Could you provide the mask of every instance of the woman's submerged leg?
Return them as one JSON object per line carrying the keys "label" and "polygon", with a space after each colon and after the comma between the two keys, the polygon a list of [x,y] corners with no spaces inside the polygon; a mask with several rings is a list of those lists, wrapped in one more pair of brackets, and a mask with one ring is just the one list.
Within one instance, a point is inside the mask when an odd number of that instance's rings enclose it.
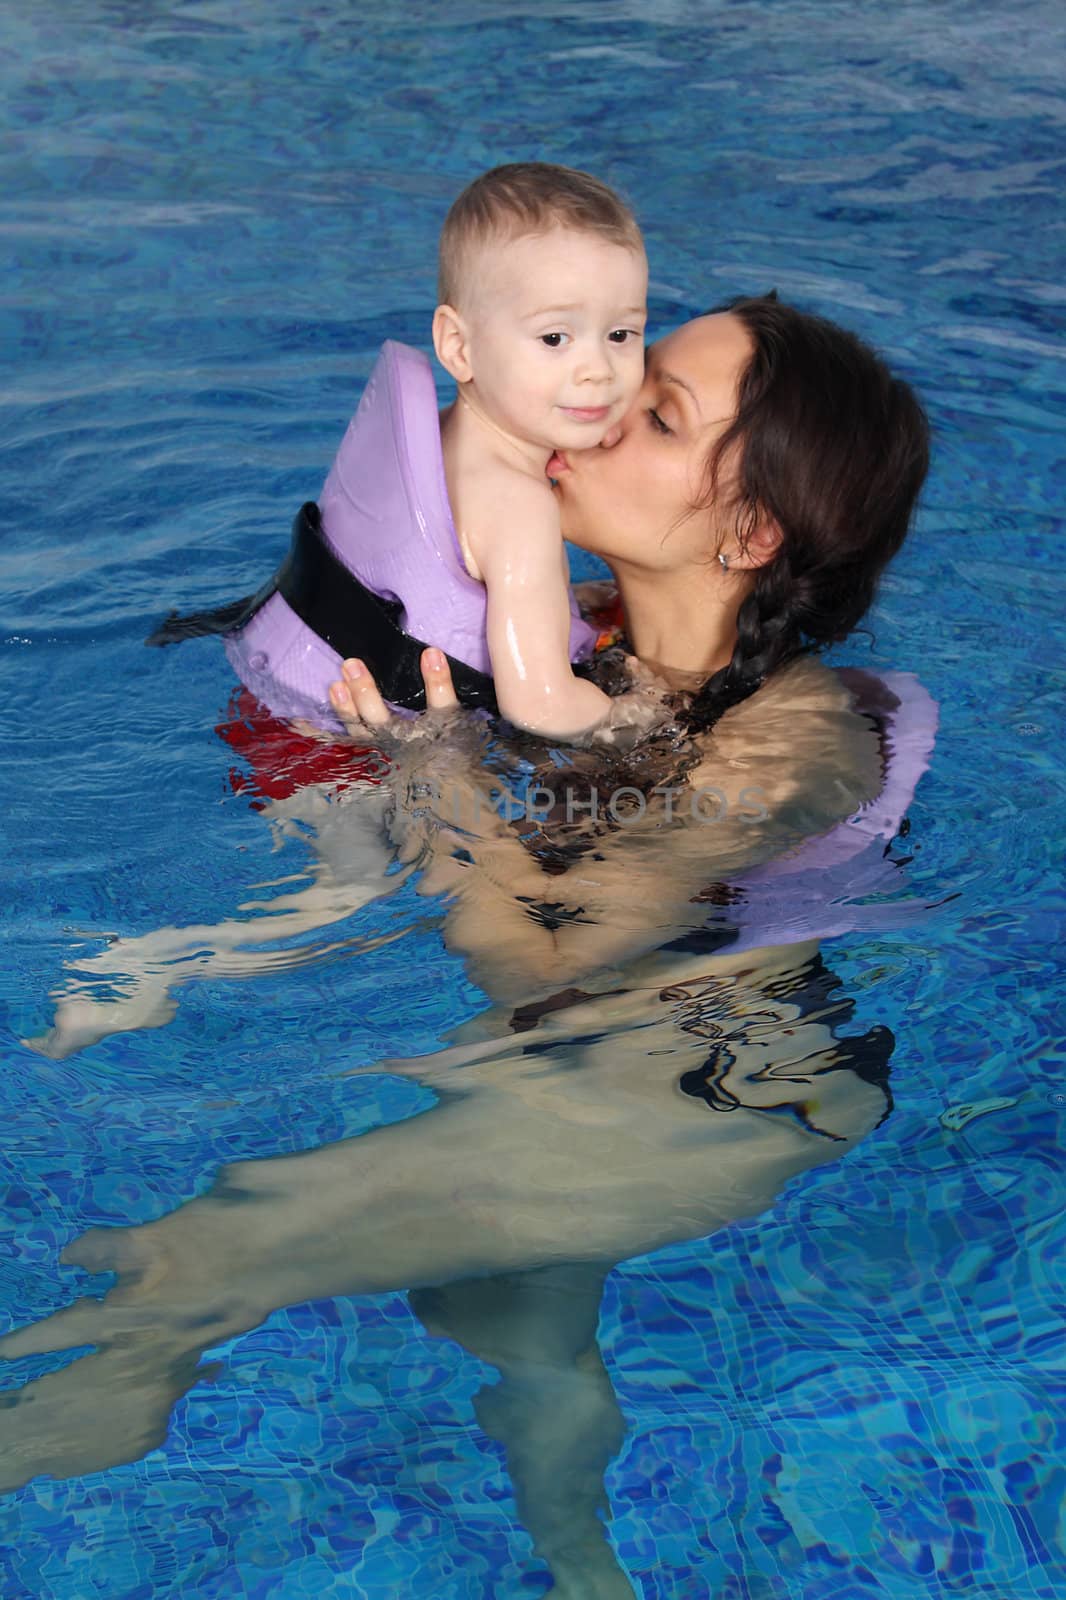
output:
{"label": "woman's submerged leg", "polygon": [[410,1304],[431,1334],[452,1339],[499,1370],[500,1382],[484,1386],[475,1401],[475,1413],[485,1433],[502,1445],[520,1519],[532,1537],[536,1552],[552,1570],[559,1600],[630,1600],[634,1592],[611,1550],[601,1514],[609,1514],[603,1473],[623,1441],[625,1425],[596,1340],[600,1304],[607,1267],[593,1263],[569,1263],[524,1273],[510,1273],[413,1291]]}
{"label": "woman's submerged leg", "polygon": [[[119,1281],[101,1300],[86,1295],[54,1315],[0,1339],[0,1358],[12,1359],[95,1345],[97,1352],[6,1395],[0,1418],[0,1487],[11,1488],[42,1472],[67,1477],[136,1459],[163,1441],[172,1404],[197,1380],[196,1361],[212,1345],[256,1326],[277,1307],[330,1296],[375,1293],[541,1264],[564,1254],[566,1199],[515,1206],[529,1177],[501,1179],[493,1137],[513,1109],[488,1092],[446,1099],[423,1115],[309,1153],[229,1166],[209,1193],[148,1225],[90,1230],[64,1251],[64,1260],[94,1272],[114,1271]],[[504,1166],[523,1165],[522,1139],[514,1129]]]}
{"label": "woman's submerged leg", "polygon": [[428,1323],[496,1363],[503,1381],[478,1401],[482,1425],[504,1445],[524,1519],[566,1594],[587,1599],[627,1594],[596,1514],[602,1502],[602,1473],[620,1438],[617,1411],[595,1343],[595,1314],[606,1264],[711,1232],[722,1223],[764,1209],[788,1176],[843,1154],[884,1115],[886,1094],[874,1073],[854,1070],[826,1011],[822,982],[801,1002],[761,987],[750,952],[742,978],[673,958],[643,974],[655,981],[549,1013],[530,1031],[383,1066],[428,1083],[441,1097],[433,1108],[409,1120],[308,1153],[228,1166],[211,1192],[154,1223],[129,1229],[96,1229],[77,1240],[65,1255],[92,1271],[115,1270],[120,1281],[102,1300],[87,1299],[0,1342],[0,1358],[94,1346],[98,1351],[9,1395],[0,1414],[0,1480],[11,1488],[42,1472],[67,1477],[134,1459],[163,1442],[171,1407],[204,1374],[197,1359],[218,1342],[257,1325],[276,1307],[329,1296],[411,1289]]}

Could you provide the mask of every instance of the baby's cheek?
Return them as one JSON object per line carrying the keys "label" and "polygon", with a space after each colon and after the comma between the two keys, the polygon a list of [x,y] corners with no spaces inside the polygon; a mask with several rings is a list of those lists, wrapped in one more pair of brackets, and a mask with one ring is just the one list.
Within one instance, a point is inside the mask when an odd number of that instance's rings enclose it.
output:
{"label": "baby's cheek", "polygon": [[636,401],[644,382],[645,376],[644,350],[643,346],[638,346],[636,355],[625,374],[624,388],[627,407]]}

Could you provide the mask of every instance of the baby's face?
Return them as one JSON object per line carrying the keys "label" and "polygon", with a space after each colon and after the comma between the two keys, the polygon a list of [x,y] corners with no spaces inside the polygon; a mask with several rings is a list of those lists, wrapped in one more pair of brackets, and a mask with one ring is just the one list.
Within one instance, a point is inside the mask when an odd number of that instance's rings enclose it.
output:
{"label": "baby's face", "polygon": [[630,407],[643,382],[643,336],[646,317],[647,264],[645,255],[594,235],[558,228],[547,234],[499,242],[481,250],[471,263],[472,279],[464,310],[474,390],[487,413],[510,434],[548,449],[578,450],[595,446]]}

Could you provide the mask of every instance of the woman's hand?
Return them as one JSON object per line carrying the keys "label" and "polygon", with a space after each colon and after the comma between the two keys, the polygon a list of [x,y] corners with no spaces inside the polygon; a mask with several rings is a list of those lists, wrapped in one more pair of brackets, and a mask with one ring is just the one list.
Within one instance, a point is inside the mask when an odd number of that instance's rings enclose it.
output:
{"label": "woman's hand", "polygon": [[[353,658],[342,663],[342,680],[332,684],[329,691],[331,704],[351,737],[364,737],[368,729],[388,728],[389,732],[398,736],[408,729],[413,733],[424,721],[423,716],[412,722],[393,714],[381,695],[371,674],[363,662]],[[454,711],[459,707],[446,657],[440,649],[428,648],[422,652],[420,663],[427,701],[426,718],[433,718],[434,713]]]}

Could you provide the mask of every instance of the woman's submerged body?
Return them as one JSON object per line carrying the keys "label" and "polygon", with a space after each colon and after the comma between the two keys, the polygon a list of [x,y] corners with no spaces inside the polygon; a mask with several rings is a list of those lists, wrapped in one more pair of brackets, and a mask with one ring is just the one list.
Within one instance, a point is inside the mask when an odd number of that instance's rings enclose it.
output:
{"label": "woman's submerged body", "polygon": [[[41,1471],[72,1473],[135,1457],[162,1439],[172,1401],[193,1382],[199,1351],[296,1299],[406,1288],[431,1331],[452,1335],[501,1369],[502,1383],[479,1399],[479,1419],[505,1446],[521,1513],[565,1595],[610,1597],[631,1592],[609,1552],[597,1516],[604,1470],[622,1427],[594,1337],[600,1288],[610,1264],[763,1209],[790,1175],[843,1153],[885,1114],[883,1036],[877,1071],[852,1070],[864,1040],[842,1044],[833,1026],[848,1016],[812,947],[746,953],[738,960],[702,936],[710,892],[846,817],[881,787],[879,742],[835,676],[811,659],[790,659],[784,628],[768,615],[773,591],[757,577],[792,534],[766,507],[729,533],[721,489],[699,513],[700,465],[744,408],[752,339],[732,316],[692,323],[653,352],[645,391],[614,449],[557,466],[564,531],[613,565],[635,651],[674,687],[692,687],[710,674],[720,714],[708,732],[693,725],[685,793],[714,788],[725,796],[724,814],[712,824],[675,802],[672,820],[650,803],[640,824],[606,831],[551,859],[478,800],[490,781],[480,727],[444,716],[393,739],[395,766],[388,801],[330,808],[316,881],[282,908],[298,924],[335,922],[347,886],[365,899],[381,886],[389,852],[419,871],[422,891],[447,896],[444,936],[497,1007],[467,1025],[450,1049],[420,1060],[379,1064],[428,1084],[439,1097],[429,1113],[316,1152],[226,1168],[214,1192],[141,1229],[97,1230],[72,1246],[68,1259],[120,1272],[117,1288],[8,1337],[0,1353],[11,1356],[93,1342],[99,1352],[23,1390],[4,1421],[11,1482]],[[181,930],[167,930],[121,952],[146,1015],[167,991]],[[335,701],[354,733],[388,725],[372,681],[351,670]],[[218,943],[220,967],[234,958],[240,926],[246,971],[255,930],[230,922]],[[438,711],[452,704],[448,679],[427,661],[427,700]],[[761,790],[761,815],[753,820],[740,792]],[[267,915],[261,940],[279,936]]]}
{"label": "woman's submerged body", "polygon": [[548,1011],[519,1032],[369,1069],[410,1076],[436,1091],[430,1111],[353,1139],[298,1155],[225,1167],[211,1192],[146,1227],[95,1230],[71,1245],[64,1259],[119,1278],[102,1302],[89,1298],[3,1341],[7,1358],[91,1344],[97,1351],[24,1389],[0,1422],[5,1488],[43,1471],[66,1477],[133,1460],[164,1442],[170,1411],[185,1390],[211,1374],[196,1366],[204,1351],[259,1323],[276,1307],[329,1296],[412,1289],[412,1305],[431,1333],[455,1338],[502,1375],[475,1403],[479,1422],[504,1445],[521,1516],[564,1595],[622,1596],[631,1592],[613,1560],[599,1517],[605,1466],[622,1441],[623,1426],[596,1339],[602,1281],[614,1262],[702,1235],[767,1207],[788,1177],[850,1150],[886,1113],[886,1090],[853,1068],[837,1028],[828,974],[811,982],[813,951],[809,945],[747,955],[742,974],[726,956],[656,951],[630,966],[623,988]]}
{"label": "woman's submerged body", "polygon": [[305,814],[318,820],[320,855],[312,885],[285,896],[281,910],[218,928],[170,929],[108,948],[104,963],[135,981],[127,1001],[82,999],[84,1026],[168,1019],[183,946],[192,976],[260,971],[289,953],[254,948],[336,918],[408,877],[385,877],[390,859],[420,870],[419,891],[447,897],[443,936],[496,1005],[464,1025],[457,1043],[433,1056],[364,1068],[413,1077],[438,1095],[429,1112],[331,1147],[223,1169],[213,1190],[147,1227],[97,1230],[72,1244],[64,1259],[120,1277],[103,1301],[87,1299],[0,1344],[4,1357],[93,1343],[98,1351],[27,1387],[0,1423],[7,1485],[44,1471],[67,1477],[135,1458],[163,1443],[173,1403],[205,1373],[197,1365],[204,1350],[256,1325],[276,1307],[326,1296],[406,1289],[429,1332],[456,1339],[502,1374],[475,1402],[480,1426],[504,1446],[520,1515],[564,1596],[609,1598],[633,1593],[605,1539],[603,1474],[625,1431],[596,1337],[603,1280],[614,1262],[705,1234],[766,1207],[789,1176],[843,1154],[885,1114],[885,1092],[840,1062],[841,1043],[815,1006],[773,996],[815,958],[813,945],[729,957],[705,934],[708,888],[851,812],[879,786],[878,741],[831,672],[807,660],[782,673],[720,723],[716,749],[687,780],[729,791],[742,779],[766,791],[766,820],[698,824],[681,804],[676,822],[610,832],[560,875],[485,807],[478,838],[426,813],[425,788],[460,797],[489,786],[471,758],[472,723],[397,745],[392,793],[366,788],[342,806],[306,793]]}

